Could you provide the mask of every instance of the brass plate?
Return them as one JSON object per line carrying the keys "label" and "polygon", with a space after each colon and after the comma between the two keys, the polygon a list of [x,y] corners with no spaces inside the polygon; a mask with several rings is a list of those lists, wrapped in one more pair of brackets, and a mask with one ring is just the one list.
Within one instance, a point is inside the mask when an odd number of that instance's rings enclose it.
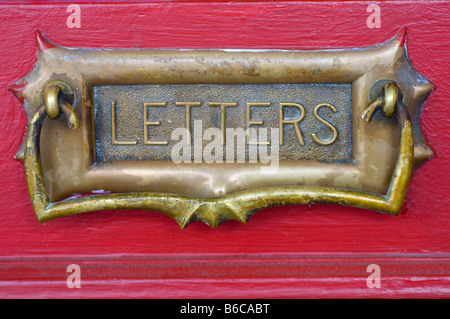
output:
{"label": "brass plate", "polygon": [[[270,128],[279,128],[279,117],[280,102],[283,106],[283,121],[303,119],[298,123],[301,135],[299,139],[292,124],[284,124],[283,144],[279,148],[279,160],[296,160],[305,159],[327,161],[352,160],[352,138],[351,84],[261,84],[173,84],[151,85],[94,86],[94,117],[96,162],[125,161],[142,161],[171,160],[171,150],[180,140],[170,138],[174,129],[186,127],[186,106],[180,105],[180,101],[196,102],[198,106],[190,107],[189,122],[191,142],[195,146],[194,135],[195,121],[201,120],[202,130],[195,131],[202,133],[209,128],[220,128],[222,116],[225,119],[225,128],[247,130],[247,103],[265,103],[264,106],[251,106],[251,121],[263,121],[263,125],[250,127],[268,129],[267,139],[270,140]],[[324,107],[319,114],[334,126],[339,133],[338,138],[330,145],[322,145],[314,142],[311,134],[316,133],[323,141],[330,141],[333,137],[333,131],[314,117],[313,108],[324,101],[336,107],[337,112],[333,112],[330,108]],[[161,145],[145,143],[144,129],[144,120],[159,122],[161,124],[147,127],[150,140],[168,142]],[[235,107],[227,107],[223,115],[219,107],[211,106],[212,101],[237,103]],[[146,119],[144,115],[144,103],[165,103],[163,107],[148,107]],[[111,102],[115,103],[114,125],[112,119]],[[293,102],[300,104],[303,108],[284,104]],[[116,144],[112,138],[112,129],[116,130]],[[224,161],[227,155],[225,144],[222,151]],[[210,141],[202,139],[202,150]],[[244,145],[247,162],[249,147]],[[237,161],[237,149],[232,158]],[[194,146],[190,157],[194,159]],[[124,145],[123,140],[131,142]]]}
{"label": "brass plate", "polygon": [[[174,217],[181,227],[199,219],[216,228],[225,219],[237,219],[245,223],[255,210],[270,206],[301,203],[335,203],[372,209],[391,214],[398,214],[405,195],[413,163],[417,164],[433,155],[420,132],[420,110],[433,86],[413,69],[407,57],[403,32],[385,44],[367,48],[315,51],[179,50],[127,50],[71,49],[54,45],[37,32],[38,58],[35,68],[23,79],[9,88],[24,100],[30,124],[25,162],[30,195],[40,222],[87,211],[116,208],[130,208],[160,211]],[[283,143],[280,147],[276,173],[267,175],[260,170],[268,163],[248,161],[251,145],[245,144],[246,161],[240,163],[234,155],[232,163],[195,161],[195,154],[191,153],[191,163],[175,163],[171,158],[171,150],[177,142],[170,139],[174,128],[190,126],[191,133],[195,128],[195,120],[202,120],[202,132],[209,128],[220,128],[279,127],[280,121],[280,103],[284,103],[282,118],[287,121],[302,118],[299,124],[303,146],[292,124],[283,125]],[[68,127],[65,116],[55,119],[45,118],[42,91],[51,81],[63,81],[74,90],[72,95],[67,89],[61,97],[74,107],[80,127],[71,131]],[[366,106],[383,92],[383,84],[390,81],[400,88],[400,104],[406,104],[405,117],[399,108],[397,116],[387,117],[377,111],[369,124],[361,118]],[[191,106],[188,115],[186,102],[199,104]],[[23,158],[23,148],[16,157]],[[209,141],[201,141],[204,148]]]}

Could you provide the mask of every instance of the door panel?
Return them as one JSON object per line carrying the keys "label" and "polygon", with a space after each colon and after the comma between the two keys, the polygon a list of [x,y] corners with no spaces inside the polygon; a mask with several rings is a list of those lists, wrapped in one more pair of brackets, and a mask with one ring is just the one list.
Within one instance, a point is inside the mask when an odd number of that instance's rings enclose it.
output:
{"label": "door panel", "polygon": [[[449,62],[450,58],[448,3],[428,1],[378,2],[381,12],[381,28],[367,27],[367,2],[189,2],[93,4],[80,2],[81,28],[68,28],[67,23],[69,2],[20,4],[12,2],[0,5],[1,40],[0,45],[1,84],[0,145],[1,184],[0,189],[0,297],[76,297],[229,298],[249,298],[449,296],[450,245],[449,227],[450,161],[448,103],[450,96]],[[415,170],[400,216],[395,217],[357,208],[329,205],[303,205],[269,208],[258,212],[245,224],[229,220],[216,229],[199,222],[182,229],[171,218],[156,212],[132,211],[115,211],[86,213],[38,224],[29,198],[22,162],[13,159],[26,133],[27,119],[20,102],[8,89],[8,85],[24,77],[33,67],[36,57],[35,30],[39,30],[49,39],[63,46],[97,48],[242,49],[293,49],[304,50],[361,47],[382,43],[392,38],[405,26],[409,58],[418,72],[436,86],[423,107],[420,128],[436,156]],[[69,264],[78,264],[81,269],[81,289],[69,289],[66,284]],[[366,268],[372,264],[380,265],[381,272],[381,288],[367,288],[367,278],[371,274]]]}

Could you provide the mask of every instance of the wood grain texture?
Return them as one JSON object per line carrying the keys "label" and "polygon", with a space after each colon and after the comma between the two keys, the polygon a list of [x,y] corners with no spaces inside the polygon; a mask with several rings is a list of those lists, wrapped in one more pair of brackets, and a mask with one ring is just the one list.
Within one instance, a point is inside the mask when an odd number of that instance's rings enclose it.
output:
{"label": "wood grain texture", "polygon": [[[450,162],[448,102],[450,98],[450,57],[449,2],[407,2],[380,2],[382,16],[381,29],[367,29],[367,2],[318,2],[194,3],[82,4],[81,29],[66,28],[67,15],[65,3],[16,5],[0,5],[0,167],[2,174],[0,178],[0,297],[26,296],[45,297],[106,297],[287,297],[310,296],[345,297],[450,296],[450,245],[449,226]],[[25,134],[27,122],[22,106],[6,87],[27,74],[33,67],[35,59],[35,30],[39,29],[50,39],[59,44],[74,47],[113,48],[234,48],[269,49],[312,49],[366,46],[381,43],[393,37],[403,27],[407,27],[408,54],[414,67],[437,86],[424,106],[421,123],[423,134],[437,155],[418,169],[412,179],[401,217],[394,217],[361,209],[326,205],[278,207],[257,212],[246,225],[230,220],[214,230],[201,223],[194,223],[183,230],[170,218],[158,213],[137,211],[114,211],[87,213],[42,224],[38,223],[29,200],[22,163],[13,159]],[[73,261],[86,267],[85,287],[74,292],[66,287],[66,266]],[[378,261],[387,274],[380,290],[368,289],[365,282],[367,265]],[[157,267],[154,261],[159,258],[163,260]]]}
{"label": "wood grain texture", "polygon": [[[448,290],[448,268],[450,264],[448,258],[438,258],[434,256],[392,255],[388,257],[352,255],[326,256],[307,256],[284,254],[250,255],[241,255],[121,256],[88,257],[22,258],[5,258],[0,260],[0,266],[5,275],[0,282],[0,291],[13,287],[8,292],[8,297],[25,297],[98,298],[108,297],[129,298],[140,297],[163,298],[317,298],[335,297],[339,298],[358,297],[396,298],[407,297],[433,297]],[[69,264],[78,264],[81,268],[81,289],[68,289],[65,284],[67,274],[63,272]],[[367,276],[366,270],[368,264],[377,263],[382,269],[381,289],[368,289],[366,284]]]}

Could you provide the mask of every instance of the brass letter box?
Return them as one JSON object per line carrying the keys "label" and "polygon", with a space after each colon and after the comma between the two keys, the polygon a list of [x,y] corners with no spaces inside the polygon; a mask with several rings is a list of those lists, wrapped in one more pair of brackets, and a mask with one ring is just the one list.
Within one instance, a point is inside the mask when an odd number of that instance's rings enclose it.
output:
{"label": "brass letter box", "polygon": [[9,87],[23,102],[30,122],[24,145],[16,156],[24,161],[29,192],[38,219],[42,222],[79,213],[105,209],[139,209],[157,211],[170,215],[183,227],[194,221],[202,221],[215,228],[228,218],[245,222],[256,210],[277,205],[327,203],[355,206],[397,215],[403,203],[413,167],[433,155],[420,132],[420,114],[422,106],[433,86],[413,69],[407,57],[404,30],[388,43],[366,48],[314,51],[246,50],[140,50],[75,49],[54,45],[37,32],[38,58],[35,67],[25,78]]}

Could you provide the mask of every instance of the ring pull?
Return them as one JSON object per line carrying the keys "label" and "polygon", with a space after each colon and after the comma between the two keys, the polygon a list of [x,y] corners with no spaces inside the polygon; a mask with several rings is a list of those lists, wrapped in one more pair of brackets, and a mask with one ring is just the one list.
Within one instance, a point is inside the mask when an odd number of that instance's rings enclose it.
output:
{"label": "ring pull", "polygon": [[384,86],[384,95],[375,99],[370,102],[363,112],[362,119],[368,122],[372,119],[373,114],[380,108],[385,116],[390,117],[394,114],[398,100],[399,96],[398,92],[399,90],[397,85],[393,82],[387,82]]}
{"label": "ring pull", "polygon": [[79,127],[79,121],[74,109],[68,97],[72,97],[73,101],[74,93],[72,87],[63,81],[56,80],[48,83],[44,88],[42,94],[46,115],[52,119],[56,119],[60,118],[62,113],[65,117],[67,122],[70,129],[75,129]]}
{"label": "ring pull", "polygon": [[398,215],[405,198],[407,189],[412,173],[414,157],[414,145],[413,132],[411,120],[407,107],[399,100],[399,88],[394,82],[390,81],[385,84],[384,89],[384,96],[380,96],[369,103],[362,113],[362,118],[369,123],[376,110],[381,109],[382,113],[390,118],[396,111],[401,131],[399,153],[391,181],[389,189],[385,197],[391,208],[390,214],[394,215]]}
{"label": "ring pull", "polygon": [[45,86],[43,92],[43,97],[44,103],[41,104],[29,123],[25,145],[24,159],[25,165],[25,172],[27,179],[27,185],[32,203],[36,213],[44,213],[51,203],[48,197],[45,185],[44,175],[42,170],[40,154],[40,147],[41,131],[43,126],[44,120],[47,116],[53,119],[61,118],[61,112],[64,116],[70,129],[75,129],[79,127],[79,120],[72,105],[67,101],[69,96],[73,97],[73,90],[68,84],[62,81],[52,81]]}

